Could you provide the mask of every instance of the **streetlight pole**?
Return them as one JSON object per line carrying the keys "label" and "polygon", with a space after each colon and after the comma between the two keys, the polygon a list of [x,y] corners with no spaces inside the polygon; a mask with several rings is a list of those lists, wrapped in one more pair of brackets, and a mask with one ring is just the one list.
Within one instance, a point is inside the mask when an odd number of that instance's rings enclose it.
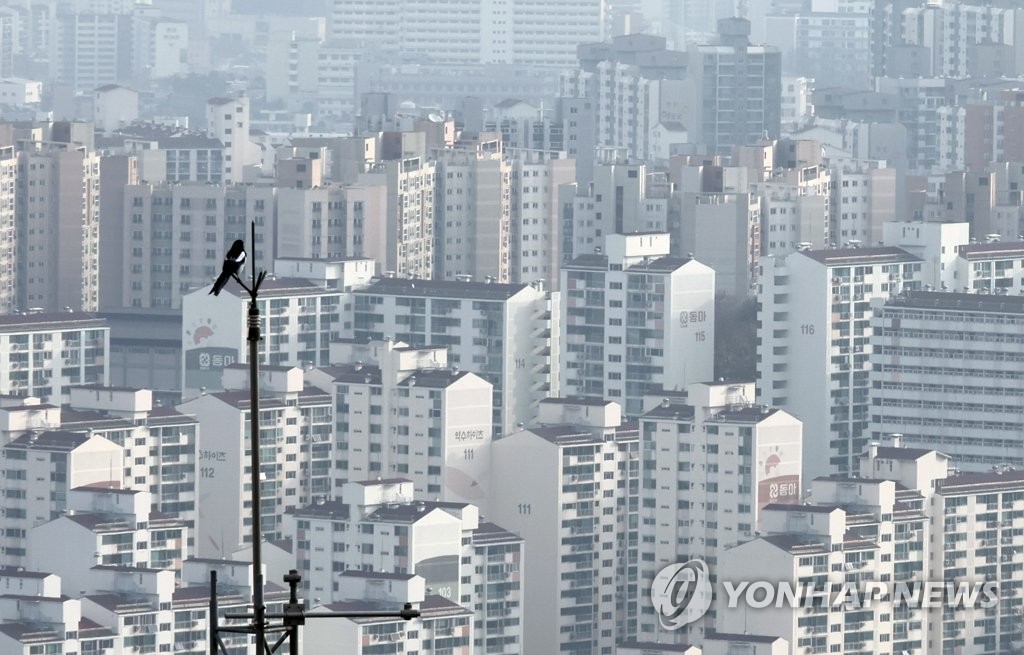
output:
{"label": "streetlight pole", "polygon": [[[210,626],[209,655],[216,655],[218,646],[222,652],[226,652],[220,633],[236,633],[255,635],[256,655],[273,655],[288,638],[290,655],[298,655],[298,631],[306,618],[375,617],[396,617],[407,621],[420,617],[420,612],[407,602],[401,611],[386,612],[366,611],[307,614],[298,599],[297,589],[302,577],[293,569],[283,578],[290,588],[290,600],[282,614],[267,615],[264,597],[264,584],[262,568],[261,494],[260,487],[261,453],[259,402],[259,343],[262,339],[258,301],[259,290],[267,273],[262,270],[257,276],[255,262],[256,225],[254,220],[251,225],[251,283],[247,286],[236,272],[231,275],[250,296],[247,317],[247,335],[250,371],[250,471],[252,530],[253,587],[253,614],[225,615],[228,620],[251,619],[253,623],[243,626],[218,626],[217,582],[216,571],[211,571]],[[283,634],[272,646],[266,639],[267,632]],[[281,619],[283,624],[275,626],[268,625],[267,618]]]}

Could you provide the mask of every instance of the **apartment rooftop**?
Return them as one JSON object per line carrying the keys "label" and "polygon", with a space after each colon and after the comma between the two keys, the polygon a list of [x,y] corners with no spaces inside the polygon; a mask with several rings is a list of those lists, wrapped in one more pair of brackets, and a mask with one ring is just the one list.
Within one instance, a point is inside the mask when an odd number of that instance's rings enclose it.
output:
{"label": "apartment rooftop", "polygon": [[818,554],[830,552],[830,549],[820,538],[797,534],[781,534],[777,535],[770,535],[761,537],[762,540],[780,549],[795,555],[801,555]]}
{"label": "apartment rooftop", "polygon": [[695,415],[695,410],[693,406],[680,402],[670,402],[667,403],[663,402],[656,407],[645,413],[642,418],[649,419],[684,420],[693,420]]}
{"label": "apartment rooftop", "polygon": [[[230,391],[216,392],[208,394],[239,410],[249,410],[251,399],[249,390],[240,390],[238,391]],[[297,393],[297,403],[298,407],[313,405],[320,405],[331,402],[331,395],[317,387],[307,386]],[[278,409],[291,406],[288,402],[276,396],[271,395],[265,396],[260,396],[260,411]]]}
{"label": "apartment rooftop", "polygon": [[367,287],[357,290],[356,293],[367,295],[373,294],[382,295],[407,296],[478,300],[503,301],[510,299],[530,286],[526,284],[513,284],[478,282],[467,282],[398,278],[380,278]]}
{"label": "apartment rooftop", "polygon": [[730,407],[714,415],[708,420],[722,422],[751,423],[757,423],[779,412],[781,410],[761,405],[750,405],[744,406]]}
{"label": "apartment rooftop", "polygon": [[[260,297],[266,299],[306,296],[324,294],[337,295],[341,292],[337,289],[328,288],[309,279],[299,278],[268,276],[260,287]],[[248,298],[248,294],[236,283],[232,282],[225,286],[224,291],[241,298]],[[246,275],[241,278],[248,284],[249,280]]]}
{"label": "apartment rooftop", "polygon": [[894,447],[878,446],[875,452],[875,456],[879,459],[887,459],[903,461],[915,461],[934,452],[933,450],[917,448]]}
{"label": "apartment rooftop", "polygon": [[987,493],[1008,490],[1024,490],[1024,470],[1009,469],[982,473],[969,473],[951,476],[944,479],[936,481],[936,492],[943,495]]}
{"label": "apartment rooftop", "polygon": [[919,258],[900,248],[888,246],[879,247],[847,248],[802,251],[798,253],[825,265],[830,266],[895,263],[920,262]]}
{"label": "apartment rooftop", "polygon": [[[474,612],[438,595],[427,595],[419,605],[422,621],[463,616],[471,617]],[[325,605],[324,609],[332,612],[355,611],[396,611],[401,608],[396,603],[380,602],[362,600],[341,602]],[[391,623],[398,623],[403,621],[396,617],[360,617],[347,619],[358,624]]]}
{"label": "apartment rooftop", "polygon": [[52,313],[45,313],[9,314],[0,316],[0,333],[13,333],[29,331],[38,331],[53,332],[71,329],[91,329],[107,327],[107,322],[91,313],[68,312]]}
{"label": "apartment rooftop", "polygon": [[90,434],[83,432],[75,432],[55,430],[49,431],[34,431],[25,433],[9,442],[5,447],[15,449],[71,452],[89,440]]}
{"label": "apartment rooftop", "polygon": [[1024,257],[1024,241],[1017,241],[1015,242],[975,243],[962,245],[957,248],[957,251],[960,256],[969,261],[974,260],[981,260],[1005,258],[1017,258]]}
{"label": "apartment rooftop", "polygon": [[55,624],[49,623],[38,624],[23,622],[0,623],[0,632],[14,640],[26,644],[56,642],[62,643],[64,639],[64,630],[58,632],[53,629]]}
{"label": "apartment rooftop", "polygon": [[1024,314],[1024,297],[1020,296],[980,294],[928,291],[913,291],[901,295],[886,302],[886,307],[893,307],[919,309],[933,309],[947,311],[982,312],[989,312],[1007,314]]}
{"label": "apartment rooftop", "polygon": [[484,545],[492,543],[506,543],[512,541],[519,542],[523,541],[522,537],[511,532],[493,523],[481,520],[477,529],[473,531],[472,536],[473,543],[476,545]]}
{"label": "apartment rooftop", "polygon": [[636,641],[625,641],[617,644],[617,649],[648,650],[666,653],[678,652],[679,653],[684,653],[693,647],[685,644],[677,644],[656,642]]}
{"label": "apartment rooftop", "polygon": [[438,389],[442,389],[446,388],[455,382],[469,375],[470,371],[459,371],[447,369],[419,369],[399,383],[399,386],[418,386]]}
{"label": "apartment rooftop", "polygon": [[468,504],[464,503],[429,501],[416,501],[411,503],[401,503],[380,505],[372,512],[367,515],[368,520],[387,522],[414,523],[431,511],[438,509],[444,510],[465,508]]}

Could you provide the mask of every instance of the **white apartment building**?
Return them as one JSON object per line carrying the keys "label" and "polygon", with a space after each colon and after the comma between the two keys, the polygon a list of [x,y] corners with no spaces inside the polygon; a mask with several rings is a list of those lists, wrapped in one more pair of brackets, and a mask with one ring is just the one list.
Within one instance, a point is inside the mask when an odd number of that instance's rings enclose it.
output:
{"label": "white apartment building", "polygon": [[612,655],[617,642],[635,636],[637,628],[636,600],[640,591],[638,569],[642,550],[638,535],[640,470],[638,430],[635,423],[623,422],[621,407],[615,402],[596,399],[552,398],[542,402],[538,423],[496,440],[492,448],[493,494],[491,518],[523,537],[530,575],[525,590],[524,653],[572,651]]}
{"label": "white apartment building", "polygon": [[[222,185],[183,183],[179,184],[139,184],[126,186],[123,222],[123,276],[117,281],[118,288],[104,290],[104,297],[121,300],[115,304],[121,307],[178,309],[186,292],[212,284],[221,270],[224,254],[235,239],[246,241],[247,265],[270,270],[275,251],[275,188],[270,186]],[[256,243],[252,245],[251,221],[256,221]]]}
{"label": "white apartment building", "polygon": [[875,303],[871,344],[871,435],[875,440],[891,433],[900,433],[908,446],[940,450],[952,457],[954,466],[966,471],[988,471],[994,466],[1024,466],[1024,427],[1019,414],[1020,397],[1024,395],[1019,368],[1024,359],[1018,327],[1024,322],[1024,297],[922,291]]}
{"label": "white apartment building", "polygon": [[99,435],[48,430],[39,432],[28,432],[6,443],[0,451],[5,473],[2,480],[4,505],[3,516],[5,527],[0,557],[5,566],[22,567],[26,564],[26,538],[30,528],[57,518],[67,508],[67,490],[95,483],[121,484],[123,480],[124,452],[120,446]]}
{"label": "white apartment building", "polygon": [[1024,578],[1019,560],[1021,549],[1019,512],[1024,505],[1024,477],[1017,471],[960,474],[949,468],[949,458],[934,451],[899,447],[896,439],[893,446],[872,445],[859,459],[859,475],[818,478],[814,481],[808,506],[768,506],[761,537],[725,552],[722,571],[730,580],[761,579],[811,583],[818,588],[830,583],[954,581],[976,583],[998,581],[998,602],[994,608],[962,607],[916,608],[906,604],[876,602],[865,608],[845,608],[843,604],[816,603],[810,606],[746,611],[742,608],[721,612],[720,628],[780,636],[807,652],[989,654],[1012,652],[1022,635],[1019,616]]}
{"label": "white apartment building", "polygon": [[223,173],[225,182],[240,183],[246,180],[245,167],[259,164],[260,158],[259,146],[250,140],[250,112],[249,99],[244,94],[230,98],[212,98],[207,101],[206,113],[207,121],[207,130],[210,136],[223,144],[224,149]]}
{"label": "white apartment building", "polygon": [[59,403],[69,392],[70,386],[86,384],[107,384],[109,380],[108,354],[110,350],[110,329],[106,322],[90,314],[69,312],[65,313],[51,313],[15,314],[0,316],[0,361],[4,362],[0,376],[0,395],[33,396]]}
{"label": "white apartment building", "polygon": [[851,163],[831,168],[831,223],[829,231],[829,239],[838,245],[843,245],[851,241],[859,241],[865,245],[899,245],[884,239],[885,226],[896,220],[897,178],[896,169],[866,165],[855,166]]}
{"label": "white apartment building", "polygon": [[715,271],[699,262],[669,255],[669,235],[662,233],[614,234],[605,238],[605,254],[581,255],[563,266],[561,287],[565,296],[562,323],[563,358],[561,388],[567,394],[608,398],[621,403],[626,416],[640,416],[643,412],[643,396],[650,388],[683,389],[688,383],[713,379]]}
{"label": "white apartment building", "polygon": [[448,363],[480,376],[493,386],[494,395],[492,424],[495,436],[511,432],[517,423],[533,422],[539,401],[558,391],[560,294],[543,290],[543,285],[484,283],[384,278],[365,288],[354,291],[353,336],[359,340],[383,340],[387,337],[415,346],[448,347]]}
{"label": "white apartment building", "polygon": [[777,48],[767,45],[755,45],[750,42],[750,21],[735,16],[718,20],[718,38],[711,43],[690,46],[688,50],[687,87],[684,95],[693,98],[684,104],[683,124],[694,125],[689,140],[707,145],[714,152],[727,152],[731,147],[747,145],[765,137],[778,138],[781,130],[782,54]]}
{"label": "white apartment building", "polygon": [[778,171],[772,174],[764,181],[753,185],[754,192],[761,200],[761,253],[766,256],[785,256],[798,250],[802,244],[811,244],[811,248],[826,248],[835,239],[830,230],[834,213],[830,195],[831,179],[830,170],[821,165]]}
{"label": "white apartment building", "polygon": [[[36,141],[18,143],[18,164],[17,186],[14,192],[16,210],[17,302],[21,310],[40,308],[46,311],[61,311],[68,307],[77,311],[94,311],[98,308],[99,254],[100,157],[81,144]],[[12,200],[11,189],[5,183],[7,201]]]}
{"label": "white apartment building", "polygon": [[181,521],[152,512],[152,500],[149,492],[128,490],[102,483],[70,489],[67,493],[67,509],[64,514],[46,522],[29,528],[25,542],[27,567],[31,570],[58,570],[63,581],[71,588],[88,590],[93,567],[130,567],[148,569],[179,570],[188,553],[188,529]]}
{"label": "white apartment building", "polygon": [[[323,259],[314,271],[314,262],[293,260],[290,267],[280,260],[276,269],[298,277],[267,277],[260,290],[259,307],[262,321],[261,362],[273,366],[320,366],[328,364],[331,341],[351,334],[352,289],[367,286],[374,274],[375,263],[367,258],[329,262]],[[208,284],[182,297],[182,398],[187,400],[199,395],[201,390],[214,391],[224,389],[222,378],[225,367],[248,360],[247,330],[248,294],[234,282],[229,282],[219,296],[211,296]]]}
{"label": "white apartment building", "polygon": [[475,635],[472,611],[438,595],[425,595],[422,577],[364,573],[361,577],[343,575],[343,580],[355,589],[352,593],[357,596],[372,597],[372,600],[357,599],[315,606],[313,611],[340,612],[394,611],[408,601],[420,610],[421,616],[408,622],[398,618],[345,618],[334,621],[312,621],[306,625],[303,637],[306,647],[314,652],[324,652],[336,649],[342,644],[346,652],[368,655],[382,650],[399,655],[470,655],[475,652],[473,646]]}
{"label": "white apartment building", "polygon": [[761,251],[761,201],[757,196],[747,193],[699,193],[685,192],[679,197],[680,209],[679,252],[693,253],[695,258],[715,271],[716,292],[743,298],[755,292]]}
{"label": "white apartment building", "polygon": [[797,13],[769,14],[765,20],[765,35],[769,44],[778,47],[788,70],[825,85],[825,80],[841,80],[844,87],[867,90],[871,85],[871,33],[872,5],[869,0],[814,0],[807,3]]}
{"label": "white apartment building", "polygon": [[888,246],[898,247],[918,257],[922,261],[921,281],[926,289],[930,286],[936,290],[960,291],[965,284],[959,281],[962,275],[964,280],[970,280],[974,270],[970,267],[963,267],[963,262],[959,254],[961,247],[969,245],[970,239],[970,225],[966,223],[939,223],[915,221],[886,222],[883,226],[883,243]]}
{"label": "white apartment building", "polygon": [[696,383],[688,386],[685,400],[668,397],[640,417],[641,461],[640,541],[643,545],[638,599],[639,639],[676,644],[701,644],[715,626],[714,608],[701,622],[673,631],[662,629],[649,597],[650,585],[658,571],[671,564],[699,558],[715,569],[724,550],[752,538],[757,533],[764,508],[773,503],[800,503],[802,424],[786,412],[754,404],[754,383]]}
{"label": "white apartment building", "polygon": [[869,385],[871,346],[871,301],[921,286],[922,261],[902,249],[886,247],[801,251],[784,258],[767,257],[763,261],[758,299],[757,402],[783,409],[802,421],[807,435],[803,451],[803,475],[806,480],[831,471],[850,472],[855,458],[867,445],[870,424]]}
{"label": "white apartment building", "polygon": [[435,149],[437,172],[437,205],[433,280],[489,279],[506,284],[511,281],[512,265],[512,165],[504,155],[500,133],[482,132],[470,140],[459,140],[453,148]]}
{"label": "white apartment building", "polygon": [[196,498],[195,491],[196,466],[204,457],[197,447],[199,424],[195,418],[155,403],[151,390],[91,385],[72,388],[67,405],[54,411],[47,408],[47,418],[41,419],[35,407],[22,407],[19,413],[28,415],[16,421],[40,424],[47,419],[53,420],[52,428],[101,436],[122,447],[125,455],[123,474],[124,484],[134,489],[146,490],[152,495],[153,511],[182,520],[191,530],[195,525]]}
{"label": "white apartment building", "polygon": [[42,81],[13,77],[0,78],[0,104],[15,107],[38,106],[42,98]]}
{"label": "white apartment building", "polygon": [[560,197],[563,186],[575,183],[576,161],[567,158],[564,152],[522,149],[506,149],[511,162],[511,267],[510,282],[527,283],[542,279],[550,288],[557,290],[559,279],[558,269],[562,261],[563,225]]}
{"label": "white apartment building", "polygon": [[18,271],[17,226],[18,206],[16,202],[18,185],[18,169],[19,159],[12,147],[2,147],[0,151],[0,312],[8,315],[18,309],[18,290],[17,283]]}
{"label": "white apartment building", "polygon": [[[275,539],[281,536],[281,518],[287,510],[307,504],[332,493],[332,436],[334,413],[330,393],[306,384],[302,368],[263,366],[261,370],[260,426],[261,488],[263,494],[261,512],[264,538]],[[198,465],[195,487],[196,501],[196,554],[205,557],[223,557],[251,541],[249,494],[247,490],[250,437],[250,397],[247,365],[235,364],[225,368],[224,383],[226,391],[203,394],[180,405],[179,410],[194,416],[204,428],[197,441]]]}
{"label": "white apartment building", "polygon": [[[303,578],[304,593],[325,603],[374,600],[365,593],[374,589],[352,589],[358,578],[389,582],[398,588],[411,583],[414,587],[413,575],[421,578],[428,594],[440,597],[471,614],[472,635],[467,644],[472,647],[469,652],[522,653],[523,633],[523,539],[479,518],[478,508],[471,504],[415,500],[417,495],[410,480],[396,478],[345,483],[339,499],[292,510],[285,518]],[[360,534],[359,543],[353,543],[353,534]]]}
{"label": "white apartment building", "polygon": [[277,225],[276,244],[278,257],[332,259],[347,257],[360,257],[372,259],[383,264],[389,251],[386,214],[387,206],[387,186],[382,183],[356,183],[341,185],[330,184],[322,180],[307,187],[297,188],[281,186],[277,189]]}
{"label": "white apartment building", "polygon": [[968,243],[958,246],[953,276],[954,283],[950,285],[951,290],[961,290],[967,293],[1013,294],[1018,296],[1024,289],[1024,241],[1008,241],[988,243]]}
{"label": "white apartment building", "polygon": [[307,372],[309,382],[332,393],[336,409],[335,436],[334,488],[353,480],[363,480],[381,476],[409,478],[418,497],[473,503],[485,507],[488,496],[493,394],[492,385],[475,374],[448,367],[445,347],[414,347],[390,340],[365,342],[345,341],[332,343],[332,365]]}
{"label": "white apartment building", "polygon": [[667,181],[648,173],[647,165],[635,163],[609,163],[595,164],[593,172],[593,182],[586,186],[578,185],[571,206],[571,218],[564,221],[563,240],[568,246],[562,254],[563,262],[571,257],[590,254],[603,247],[606,237],[613,234],[630,234],[638,232],[664,232],[667,228],[669,199],[670,195]]}
{"label": "white apartment building", "polygon": [[403,0],[396,2],[381,3],[365,0],[333,0],[329,28],[330,38],[359,47],[449,64],[510,64],[535,67],[569,67],[576,63],[576,44],[601,41],[607,34],[605,5],[584,0],[560,0],[556,3],[526,0],[504,3],[499,0],[461,0],[455,4],[426,0]]}
{"label": "white apartment building", "polygon": [[584,98],[588,101],[586,111],[593,114],[593,119],[586,119],[570,109],[568,133],[575,132],[576,122],[594,129],[592,137],[598,146],[618,149],[628,157],[641,161],[665,158],[674,144],[685,143],[694,135],[694,125],[683,120],[686,104],[684,79],[687,68],[687,53],[666,49],[666,38],[645,34],[635,33],[612,37],[610,42],[585,42],[578,49],[579,67],[562,74],[560,95],[566,98]]}
{"label": "white apartment building", "polygon": [[387,188],[386,208],[385,257],[378,262],[387,271],[391,271],[399,277],[430,279],[434,272],[436,163],[426,158],[423,153],[409,153],[403,152],[399,158],[382,161],[371,166],[368,172],[359,176],[358,183],[373,186],[383,186]]}

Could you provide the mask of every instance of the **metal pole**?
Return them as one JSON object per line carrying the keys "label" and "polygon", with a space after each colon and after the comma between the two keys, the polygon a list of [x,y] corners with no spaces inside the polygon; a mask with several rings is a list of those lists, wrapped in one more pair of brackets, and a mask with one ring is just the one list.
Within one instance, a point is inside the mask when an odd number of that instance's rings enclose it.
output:
{"label": "metal pole", "polygon": [[209,655],[217,655],[218,623],[217,574],[216,570],[210,570],[211,590],[208,621],[209,629]]}
{"label": "metal pole", "polygon": [[253,594],[256,649],[256,655],[262,655],[266,647],[265,640],[265,631],[266,625],[265,614],[261,548],[262,533],[261,528],[260,458],[259,369],[260,314],[256,295],[257,289],[255,267],[255,222],[252,222],[252,289],[248,313],[248,337],[250,369],[251,467],[252,539],[253,549]]}

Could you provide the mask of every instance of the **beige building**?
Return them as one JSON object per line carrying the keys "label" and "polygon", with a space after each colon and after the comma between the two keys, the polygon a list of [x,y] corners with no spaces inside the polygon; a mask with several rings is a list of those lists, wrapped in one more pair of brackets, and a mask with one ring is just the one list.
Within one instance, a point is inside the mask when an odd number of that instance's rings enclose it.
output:
{"label": "beige building", "polygon": [[511,164],[503,155],[501,134],[484,132],[469,140],[457,142],[454,148],[434,150],[437,160],[437,180],[436,251],[434,255],[434,278],[439,280],[472,279],[483,280],[488,278],[501,283],[511,282]]}
{"label": "beige building", "polygon": [[[209,285],[220,272],[224,254],[235,239],[243,239],[246,243],[248,258],[246,265],[269,270],[274,256],[275,187],[269,186],[219,185],[195,183],[169,184],[132,184],[126,187],[124,200],[125,226],[123,276],[115,281],[120,287],[104,292],[112,298],[120,297],[119,306],[135,308],[178,309],[183,295],[190,290]],[[251,220],[256,222],[256,244],[251,243]]]}
{"label": "beige building", "polygon": [[61,311],[65,308],[95,312],[98,306],[99,290],[99,264],[100,157],[79,143],[27,141],[19,144],[18,164],[17,213],[18,305],[23,309],[38,308],[45,311]]}

